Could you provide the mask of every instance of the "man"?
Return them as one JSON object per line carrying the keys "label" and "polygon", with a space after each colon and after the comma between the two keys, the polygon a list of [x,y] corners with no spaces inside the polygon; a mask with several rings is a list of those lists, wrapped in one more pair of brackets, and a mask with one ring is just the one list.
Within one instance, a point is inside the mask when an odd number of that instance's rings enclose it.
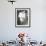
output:
{"label": "man", "polygon": [[27,10],[22,10],[24,11],[19,12],[17,22],[18,25],[27,25],[28,23],[28,21]]}

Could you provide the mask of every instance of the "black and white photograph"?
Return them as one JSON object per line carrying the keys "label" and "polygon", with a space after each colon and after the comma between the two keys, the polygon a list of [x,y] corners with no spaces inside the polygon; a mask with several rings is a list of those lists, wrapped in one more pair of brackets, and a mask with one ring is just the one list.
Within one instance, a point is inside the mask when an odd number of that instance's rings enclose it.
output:
{"label": "black and white photograph", "polygon": [[15,13],[15,19],[16,17],[15,22],[15,26],[20,27],[29,27],[30,25],[30,8],[16,8],[15,11],[16,15]]}

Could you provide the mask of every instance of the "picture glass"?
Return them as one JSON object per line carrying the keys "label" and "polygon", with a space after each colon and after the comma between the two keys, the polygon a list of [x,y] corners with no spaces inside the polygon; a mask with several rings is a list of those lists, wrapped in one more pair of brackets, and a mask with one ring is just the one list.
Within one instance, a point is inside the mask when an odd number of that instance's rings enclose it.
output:
{"label": "picture glass", "polygon": [[30,25],[29,21],[30,19],[30,12],[29,14],[30,10],[31,9],[25,8],[16,8],[16,17],[15,15],[16,19],[16,23],[15,21],[16,25],[16,26],[23,27],[31,26]]}

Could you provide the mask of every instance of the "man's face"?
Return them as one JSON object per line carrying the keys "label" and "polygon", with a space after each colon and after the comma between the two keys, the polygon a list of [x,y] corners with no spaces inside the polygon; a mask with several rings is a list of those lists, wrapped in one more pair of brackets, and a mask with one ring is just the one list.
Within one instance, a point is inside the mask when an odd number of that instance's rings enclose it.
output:
{"label": "man's face", "polygon": [[25,13],[26,12],[20,12],[18,17],[19,17],[21,22],[24,22],[25,18],[26,18]]}

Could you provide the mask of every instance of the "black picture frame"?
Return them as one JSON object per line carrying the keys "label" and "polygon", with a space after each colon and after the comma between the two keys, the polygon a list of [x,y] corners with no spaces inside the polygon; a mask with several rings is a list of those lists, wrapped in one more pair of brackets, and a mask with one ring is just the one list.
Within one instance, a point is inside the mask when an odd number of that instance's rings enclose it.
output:
{"label": "black picture frame", "polygon": [[31,27],[31,9],[29,8],[15,8],[15,27]]}

